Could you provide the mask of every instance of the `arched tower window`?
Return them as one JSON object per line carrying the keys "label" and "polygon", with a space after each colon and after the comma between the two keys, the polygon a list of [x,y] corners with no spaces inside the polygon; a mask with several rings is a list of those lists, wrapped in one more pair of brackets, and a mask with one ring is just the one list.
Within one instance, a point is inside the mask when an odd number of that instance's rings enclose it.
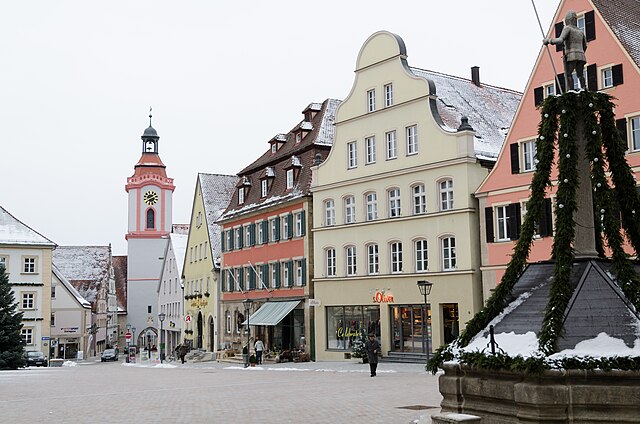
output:
{"label": "arched tower window", "polygon": [[155,211],[151,208],[149,208],[146,213],[146,229],[155,229]]}

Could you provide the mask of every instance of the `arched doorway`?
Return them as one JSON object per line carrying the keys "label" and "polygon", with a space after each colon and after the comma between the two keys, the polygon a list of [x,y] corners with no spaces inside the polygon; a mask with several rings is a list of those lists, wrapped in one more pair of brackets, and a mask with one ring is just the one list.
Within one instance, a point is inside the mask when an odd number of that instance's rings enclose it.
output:
{"label": "arched doorway", "polygon": [[200,311],[198,312],[197,323],[197,331],[196,344],[196,348],[201,349],[203,346],[203,336],[202,338],[203,330],[203,321],[202,312]]}
{"label": "arched doorway", "polygon": [[215,343],[214,322],[213,317],[210,316],[208,321],[208,327],[209,339],[207,351],[211,352],[215,352],[216,350]]}
{"label": "arched doorway", "polygon": [[147,327],[139,333],[137,338],[136,345],[141,349],[149,349],[154,346],[159,347],[157,329],[151,327]]}

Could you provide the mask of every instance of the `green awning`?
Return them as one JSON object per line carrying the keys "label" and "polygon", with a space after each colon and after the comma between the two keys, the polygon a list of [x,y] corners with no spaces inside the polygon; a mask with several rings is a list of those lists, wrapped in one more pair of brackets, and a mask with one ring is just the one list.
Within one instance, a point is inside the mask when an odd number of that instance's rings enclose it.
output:
{"label": "green awning", "polygon": [[[299,299],[294,301],[266,302],[255,312],[249,317],[249,325],[254,326],[274,326],[280,323],[292,310],[296,308],[301,301]],[[241,324],[243,325],[247,325],[247,319]]]}

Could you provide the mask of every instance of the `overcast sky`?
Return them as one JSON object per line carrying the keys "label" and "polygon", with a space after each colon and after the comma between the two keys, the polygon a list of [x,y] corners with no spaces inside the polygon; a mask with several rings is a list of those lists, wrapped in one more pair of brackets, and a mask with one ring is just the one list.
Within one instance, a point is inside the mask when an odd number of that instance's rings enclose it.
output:
{"label": "overcast sky", "polygon": [[[303,107],[330,97],[342,99],[350,92],[357,53],[366,39],[377,30],[388,30],[401,36],[406,43],[409,65],[468,78],[471,66],[480,66],[481,82],[523,91],[540,48],[542,36],[530,0],[381,1],[377,0],[271,1],[58,1],[4,1],[0,8],[0,206],[59,245],[112,245],[115,254],[126,254],[127,208],[126,181],[141,153],[141,135],[148,124],[148,108],[153,107],[153,125],[160,136],[159,153],[176,185],[173,209],[174,223],[189,223],[197,172],[235,174],[268,149],[267,141],[277,133],[286,133],[301,120]],[[558,4],[557,0],[535,1],[546,33]]]}

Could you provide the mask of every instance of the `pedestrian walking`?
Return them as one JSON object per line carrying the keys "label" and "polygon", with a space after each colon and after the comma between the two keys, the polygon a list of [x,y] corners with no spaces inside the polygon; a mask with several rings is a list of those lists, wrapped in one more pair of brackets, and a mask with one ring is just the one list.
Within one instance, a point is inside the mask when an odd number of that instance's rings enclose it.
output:
{"label": "pedestrian walking", "polygon": [[254,345],[254,347],[256,354],[256,364],[261,366],[262,362],[262,355],[265,348],[263,343],[260,337],[256,337],[256,341]]}
{"label": "pedestrian walking", "polygon": [[369,338],[365,344],[365,348],[370,368],[371,377],[375,377],[378,363],[378,353],[380,349],[380,343],[375,339],[375,335],[371,332],[368,336]]}
{"label": "pedestrian walking", "polygon": [[182,365],[183,364],[185,363],[185,357],[188,351],[188,349],[187,345],[183,343],[179,347],[179,353]]}

